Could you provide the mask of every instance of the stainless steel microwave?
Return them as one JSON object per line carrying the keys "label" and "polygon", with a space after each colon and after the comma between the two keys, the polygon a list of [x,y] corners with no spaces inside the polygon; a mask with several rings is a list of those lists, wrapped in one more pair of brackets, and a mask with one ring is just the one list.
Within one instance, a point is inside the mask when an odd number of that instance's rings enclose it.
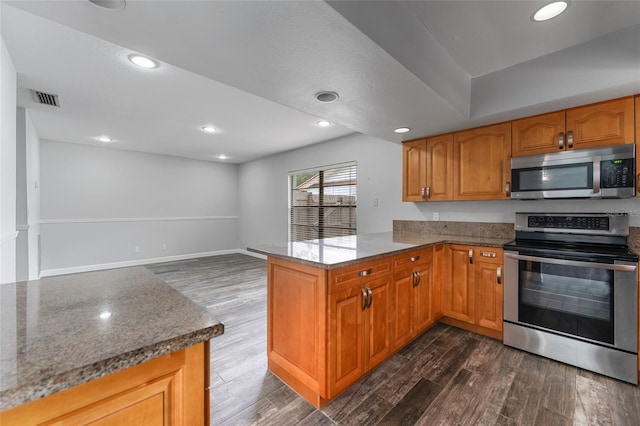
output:
{"label": "stainless steel microwave", "polygon": [[602,148],[578,150],[511,158],[511,198],[523,200],[528,199],[577,198],[629,198],[635,196],[635,145],[629,144]]}

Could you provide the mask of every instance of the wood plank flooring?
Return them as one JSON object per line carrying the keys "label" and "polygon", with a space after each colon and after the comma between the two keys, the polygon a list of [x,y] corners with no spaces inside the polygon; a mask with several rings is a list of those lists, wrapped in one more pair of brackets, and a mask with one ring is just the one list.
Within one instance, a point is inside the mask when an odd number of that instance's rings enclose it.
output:
{"label": "wood plank flooring", "polygon": [[573,425],[640,425],[640,389],[635,386],[504,346],[498,341],[447,325],[437,324],[363,378],[321,410],[314,408],[266,369],[266,261],[245,255],[228,255],[151,265],[147,267],[186,296],[207,309],[225,324],[225,334],[211,341],[211,426],[278,425]]}

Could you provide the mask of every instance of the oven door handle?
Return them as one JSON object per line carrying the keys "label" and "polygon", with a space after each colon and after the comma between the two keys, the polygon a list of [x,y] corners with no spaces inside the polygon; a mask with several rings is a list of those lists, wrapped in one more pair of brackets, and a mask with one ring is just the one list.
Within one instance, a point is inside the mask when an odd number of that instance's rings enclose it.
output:
{"label": "oven door handle", "polygon": [[532,256],[509,253],[504,253],[505,257],[521,260],[538,262],[570,266],[586,267],[599,269],[603,269],[617,271],[632,272],[637,270],[637,265],[627,265],[611,264],[590,262],[567,260],[563,259],[547,258]]}

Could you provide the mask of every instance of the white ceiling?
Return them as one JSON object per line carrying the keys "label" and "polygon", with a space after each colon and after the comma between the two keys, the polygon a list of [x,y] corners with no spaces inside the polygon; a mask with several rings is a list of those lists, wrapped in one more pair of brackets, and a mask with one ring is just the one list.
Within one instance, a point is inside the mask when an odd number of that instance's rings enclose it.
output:
{"label": "white ceiling", "polygon": [[[339,137],[356,131],[395,142],[540,111],[544,108],[569,106],[559,89],[543,98],[521,99],[516,106],[484,105],[482,114],[473,113],[474,96],[476,86],[508,71],[535,67],[538,61],[640,23],[640,1],[573,1],[565,14],[544,24],[533,23],[529,16],[546,1],[291,1],[128,1],[124,11],[109,11],[85,1],[52,1],[2,2],[2,35],[18,73],[19,105],[27,108],[42,139],[100,145],[93,137],[106,133],[117,140],[111,147],[217,161],[213,156],[223,153],[232,157],[229,162],[240,163],[295,148]],[[624,81],[612,79],[610,85],[585,81],[577,93],[587,93],[579,101],[605,99],[631,87],[640,91],[640,68]],[[125,58],[134,51],[159,59],[161,67],[150,71],[133,68]],[[32,88],[60,95],[60,109],[34,103],[27,89]],[[314,94],[324,89],[340,92],[340,100],[327,105],[315,101]],[[630,51],[627,67],[640,64],[640,38]],[[198,128],[207,123],[222,129],[218,134],[203,134]],[[411,126],[412,133],[402,136],[392,132],[398,126]],[[323,117],[337,124],[321,129],[314,123]]]}

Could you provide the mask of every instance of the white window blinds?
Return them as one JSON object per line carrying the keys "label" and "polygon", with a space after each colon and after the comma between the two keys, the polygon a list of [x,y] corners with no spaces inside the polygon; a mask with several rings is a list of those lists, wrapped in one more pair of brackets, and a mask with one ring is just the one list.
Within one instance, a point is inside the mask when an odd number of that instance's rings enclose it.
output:
{"label": "white window blinds", "polygon": [[325,238],[356,234],[356,217],[357,183],[356,162],[330,166],[319,169],[291,172],[289,176],[291,189],[289,207],[289,241],[296,241]]}

